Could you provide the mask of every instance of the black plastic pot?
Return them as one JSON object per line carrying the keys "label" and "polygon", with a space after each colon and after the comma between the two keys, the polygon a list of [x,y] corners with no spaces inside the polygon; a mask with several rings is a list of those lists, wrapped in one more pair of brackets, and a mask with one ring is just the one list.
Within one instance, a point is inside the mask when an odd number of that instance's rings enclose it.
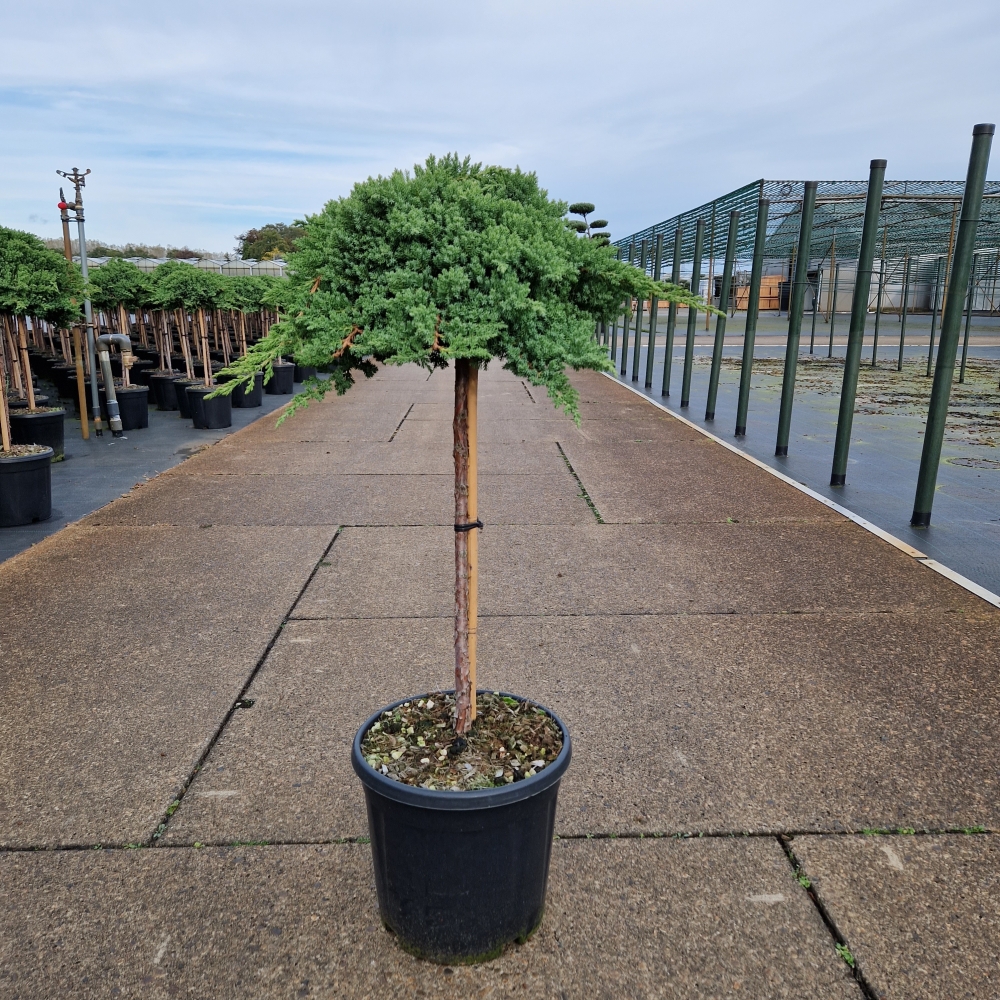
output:
{"label": "black plastic pot", "polygon": [[54,453],[48,448],[40,454],[17,457],[4,457],[0,452],[0,527],[11,527],[47,520],[51,515],[51,461]]}
{"label": "black plastic pot", "polygon": [[302,383],[308,378],[313,377],[317,375],[317,368],[313,366],[303,366],[296,363],[295,368],[294,381],[297,383]]}
{"label": "black plastic pot", "polygon": [[73,365],[62,363],[53,366],[50,370],[50,381],[55,385],[58,394],[60,398],[70,398],[75,390],[75,386],[71,385],[70,380],[75,378],[76,372],[75,364]]}
{"label": "black plastic pot", "polygon": [[192,415],[189,400],[186,391],[187,387],[199,384],[198,382],[183,378],[175,379],[173,384],[178,411],[181,418],[186,419],[192,419]]}
{"label": "black plastic pot", "polygon": [[294,384],[295,364],[287,363],[274,363],[273,368],[273,377],[264,384],[264,389],[267,394],[285,395],[294,393]]}
{"label": "black plastic pot", "polygon": [[[115,394],[122,423],[122,430],[127,431],[148,428],[148,404],[149,386],[131,386],[127,388],[120,386],[115,386]],[[102,415],[105,420],[109,420],[105,388],[102,385],[99,389],[99,397]]]}
{"label": "black plastic pot", "polygon": [[134,363],[130,370],[130,379],[134,384],[149,385],[149,380],[156,367],[155,362],[146,360],[139,360]]}
{"label": "black plastic pot", "polygon": [[64,454],[64,424],[65,410],[59,409],[47,412],[32,412],[25,410],[15,410],[10,412],[11,441],[15,444],[34,444],[50,447],[53,451],[53,458],[62,458]]}
{"label": "black plastic pot", "polygon": [[186,390],[189,405],[194,426],[200,429],[220,429],[230,427],[232,423],[232,405],[231,398],[227,395],[221,395],[211,399],[207,399],[208,394],[216,390],[217,386],[189,385]]}
{"label": "black plastic pot", "polygon": [[407,951],[429,960],[451,964],[484,961],[499,954],[508,943],[525,940],[539,925],[543,912],[559,784],[571,758],[570,736],[562,722],[549,711],[563,732],[563,748],[556,760],[534,777],[496,788],[462,792],[428,790],[389,779],[367,763],[361,752],[361,739],[383,712],[404,702],[400,700],[372,715],[357,733],[352,747],[352,764],[364,787],[380,916]]}
{"label": "black plastic pot", "polygon": [[178,377],[177,373],[151,374],[149,378],[149,386],[152,399],[158,410],[169,411],[176,411],[178,408],[177,395],[174,388],[174,383]]}
{"label": "black plastic pot", "polygon": [[251,408],[261,406],[263,401],[263,372],[256,372],[253,387],[248,393],[244,383],[236,387],[231,394],[232,406],[238,408]]}
{"label": "black plastic pot", "polygon": [[[8,400],[8,409],[12,412],[23,409],[27,410],[28,404],[28,399],[12,398]],[[35,406],[48,406],[49,396],[35,392]]]}

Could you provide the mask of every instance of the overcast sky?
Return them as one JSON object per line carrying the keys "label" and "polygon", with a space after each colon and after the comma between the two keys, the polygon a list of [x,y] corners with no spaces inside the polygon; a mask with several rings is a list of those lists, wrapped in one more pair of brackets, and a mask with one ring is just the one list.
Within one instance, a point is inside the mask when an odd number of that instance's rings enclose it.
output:
{"label": "overcast sky", "polygon": [[[964,178],[973,124],[1000,119],[1000,25],[996,0],[841,0],[836,4],[718,0],[709,4],[560,0],[328,2],[59,2],[3,0],[4,47],[0,67],[0,156],[3,162],[0,223],[51,237],[59,233],[56,168],[92,168],[85,193],[89,236],[117,244],[132,241],[231,251],[236,234],[252,226],[299,217],[348,192],[355,181],[452,150],[480,160],[534,170],[554,198],[594,201],[616,238],[758,178],[864,178],[871,157],[886,157],[889,178]],[[989,175],[1000,177],[1000,148]]]}

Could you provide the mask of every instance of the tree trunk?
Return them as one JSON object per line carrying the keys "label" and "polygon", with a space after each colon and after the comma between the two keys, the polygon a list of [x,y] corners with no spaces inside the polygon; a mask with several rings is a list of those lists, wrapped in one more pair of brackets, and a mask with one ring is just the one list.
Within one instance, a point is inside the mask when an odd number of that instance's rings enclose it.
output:
{"label": "tree trunk", "polygon": [[29,412],[34,412],[36,408],[27,344],[26,323],[24,316],[18,315],[16,319],[18,330],[21,370],[27,396]]}
{"label": "tree trunk", "polygon": [[456,733],[463,734],[468,731],[475,716],[473,667],[475,624],[475,590],[470,556],[474,555],[475,542],[470,547],[470,533],[477,529],[469,527],[476,519],[474,494],[470,506],[470,478],[475,489],[475,458],[472,453],[475,440],[475,430],[470,434],[470,417],[475,420],[478,367],[466,360],[457,360],[455,364],[455,409],[453,426],[455,473],[455,647]]}
{"label": "tree trunk", "polygon": [[468,361],[459,360],[455,364],[455,409],[453,426],[455,473],[455,609],[455,650],[456,732],[460,734],[467,732],[471,724],[471,678],[469,640],[470,582],[468,551],[468,532],[457,528],[468,523],[469,431],[468,391],[471,370]]}
{"label": "tree trunk", "polygon": [[11,453],[11,443],[7,391],[6,337],[0,336],[0,447],[4,453]]}

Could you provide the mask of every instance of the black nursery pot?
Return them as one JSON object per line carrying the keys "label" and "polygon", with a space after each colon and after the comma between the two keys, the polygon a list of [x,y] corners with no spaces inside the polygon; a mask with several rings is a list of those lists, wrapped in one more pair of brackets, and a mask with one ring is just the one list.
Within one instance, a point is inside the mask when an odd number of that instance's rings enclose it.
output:
{"label": "black nursery pot", "polygon": [[571,758],[570,735],[559,718],[546,710],[563,732],[563,748],[555,761],[534,777],[497,788],[461,792],[430,790],[394,781],[368,765],[361,752],[362,737],[386,710],[404,703],[400,700],[372,715],[358,731],[352,747],[352,764],[364,787],[378,901],[382,922],[397,935],[404,949],[423,958],[447,964],[472,963],[496,957],[510,942],[526,940],[542,920],[559,785]]}
{"label": "black nursery pot", "polygon": [[13,410],[10,414],[11,441],[15,444],[34,444],[50,447],[53,451],[53,458],[62,458],[64,454],[64,424],[65,410],[59,409],[54,411],[33,413],[26,410]]}
{"label": "black nursery pot", "polygon": [[245,383],[238,385],[233,391],[231,395],[232,406],[238,408],[251,408],[261,406],[263,401],[263,372],[256,372],[252,389],[248,393]]}
{"label": "black nursery pot", "polygon": [[295,365],[291,363],[274,363],[273,368],[273,376],[264,386],[265,393],[270,394],[285,395],[293,393]]}
{"label": "black nursery pot", "polygon": [[[10,411],[15,412],[22,409],[27,410],[28,406],[28,402],[27,398],[22,399],[18,398],[12,399],[8,398],[8,406]],[[36,406],[48,406],[49,398],[47,395],[36,392],[34,396]]]}
{"label": "black nursery pot", "polygon": [[199,384],[198,382],[183,378],[178,378],[173,383],[173,389],[180,417],[183,419],[192,419],[192,414],[190,406],[190,402],[186,391],[188,387]]}
{"label": "black nursery pot", "polygon": [[232,423],[232,409],[231,398],[227,395],[221,395],[211,399],[206,398],[209,393],[216,391],[217,386],[210,387],[203,385],[189,385],[186,390],[192,419],[195,427],[201,429],[220,429],[230,427]]}
{"label": "black nursery pot", "polygon": [[17,457],[5,457],[0,452],[0,527],[12,527],[47,520],[51,515],[51,461],[54,453],[48,448],[40,454]]}
{"label": "black nursery pot", "polygon": [[[122,430],[127,431],[148,428],[148,404],[149,386],[133,386],[127,387],[115,386],[115,394],[122,423]],[[99,398],[103,417],[108,421],[107,400],[105,389],[102,384],[99,388]]]}
{"label": "black nursery pot", "polygon": [[294,382],[301,383],[312,377],[317,375],[318,369],[313,366],[305,366],[297,364],[295,366]]}
{"label": "black nursery pot", "polygon": [[158,410],[167,411],[176,411],[178,407],[177,393],[174,388],[174,382],[178,379],[178,374],[150,374],[149,379],[149,387],[154,401]]}

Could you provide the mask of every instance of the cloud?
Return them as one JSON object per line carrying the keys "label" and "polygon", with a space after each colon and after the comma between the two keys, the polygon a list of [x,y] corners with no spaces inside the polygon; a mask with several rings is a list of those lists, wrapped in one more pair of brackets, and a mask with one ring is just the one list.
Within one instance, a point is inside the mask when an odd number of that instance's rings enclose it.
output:
{"label": "cloud", "polygon": [[724,0],[709,6],[636,0],[615,4],[558,0],[355,4],[296,2],[210,6],[177,0],[166,5],[109,2],[89,7],[85,18],[68,2],[35,3],[5,12],[5,59],[0,68],[0,109],[6,122],[0,216],[7,225],[52,229],[58,167],[92,167],[86,194],[89,232],[108,242],[148,241],[230,248],[236,233],[261,222],[299,217],[348,192],[354,181],[450,150],[535,171],[553,196],[594,201],[616,235],[626,233],[759,177],[863,177],[872,156],[886,156],[892,177],[962,177],[973,123],[997,118],[1000,81],[993,69],[999,29],[988,4],[846,0],[834,10],[783,0],[747,4]]}

